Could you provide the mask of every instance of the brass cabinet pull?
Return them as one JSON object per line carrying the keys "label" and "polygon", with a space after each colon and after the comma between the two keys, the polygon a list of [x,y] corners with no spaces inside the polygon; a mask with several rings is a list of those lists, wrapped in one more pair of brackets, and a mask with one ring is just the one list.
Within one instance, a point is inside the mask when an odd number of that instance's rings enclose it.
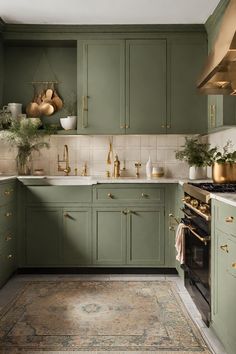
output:
{"label": "brass cabinet pull", "polygon": [[15,189],[9,189],[11,190],[6,190],[4,191],[4,195],[8,196],[15,191],[13,190]]}
{"label": "brass cabinet pull", "polygon": [[69,214],[68,213],[64,213],[64,217],[69,217]]}
{"label": "brass cabinet pull", "polygon": [[82,128],[86,128],[87,126],[87,121],[85,125],[84,120],[84,112],[88,112],[88,96],[82,96]]}
{"label": "brass cabinet pull", "polygon": [[5,237],[5,241],[7,241],[7,242],[11,240],[12,240],[12,235],[10,234]]}
{"label": "brass cabinet pull", "polygon": [[226,243],[225,245],[221,245],[220,248],[222,250],[225,252],[229,253],[228,246]]}
{"label": "brass cabinet pull", "polygon": [[10,253],[7,257],[9,260],[13,258],[13,255],[11,254]]}
{"label": "brass cabinet pull", "polygon": [[234,217],[230,216],[226,217],[225,218],[225,222],[230,223],[232,223],[234,221]]}
{"label": "brass cabinet pull", "polygon": [[236,269],[236,262],[234,263],[232,263],[232,268]]}
{"label": "brass cabinet pull", "polygon": [[127,215],[127,210],[123,210],[122,213],[125,215]]}
{"label": "brass cabinet pull", "polygon": [[108,193],[107,196],[112,199],[115,197],[110,193]]}
{"label": "brass cabinet pull", "polygon": [[124,129],[125,127],[125,125],[120,125],[120,129]]}
{"label": "brass cabinet pull", "polygon": [[211,104],[209,107],[210,122],[210,126],[211,128],[215,128],[216,124],[216,108],[215,104]]}
{"label": "brass cabinet pull", "polygon": [[12,212],[8,212],[4,215],[7,217],[11,217],[12,216]]}
{"label": "brass cabinet pull", "polygon": [[172,128],[171,127],[169,124],[165,127],[168,129]]}
{"label": "brass cabinet pull", "polygon": [[161,128],[165,128],[166,127],[164,123],[163,125],[162,123]]}
{"label": "brass cabinet pull", "polygon": [[129,125],[125,125],[125,128],[128,129],[131,127]]}
{"label": "brass cabinet pull", "polygon": [[142,193],[141,196],[143,198],[148,198],[150,196],[148,194]]}

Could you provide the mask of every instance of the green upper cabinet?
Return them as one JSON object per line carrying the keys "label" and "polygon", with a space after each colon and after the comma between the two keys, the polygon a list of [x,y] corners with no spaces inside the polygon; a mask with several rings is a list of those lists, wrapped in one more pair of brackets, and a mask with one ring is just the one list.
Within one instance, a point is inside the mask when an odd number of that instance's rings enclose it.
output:
{"label": "green upper cabinet", "polygon": [[232,126],[236,124],[236,100],[234,96],[213,95],[209,95],[208,98],[208,130],[209,132],[223,128],[227,126]]}
{"label": "green upper cabinet", "polygon": [[89,40],[87,41],[78,41],[78,117],[79,115],[77,130],[79,134],[119,134],[125,131],[125,94],[124,89],[125,71],[125,42],[121,40]]}
{"label": "green upper cabinet", "polygon": [[126,132],[129,134],[145,134],[164,133],[166,128],[166,40],[162,39],[155,39],[151,40],[127,40],[126,43]]}
{"label": "green upper cabinet", "polygon": [[191,36],[187,38],[172,38],[168,43],[168,65],[169,69],[168,76],[168,96],[167,133],[182,134],[187,134],[204,133],[207,129],[207,97],[198,93],[196,87],[196,81],[202,69],[207,53],[207,42],[205,36],[197,38]]}

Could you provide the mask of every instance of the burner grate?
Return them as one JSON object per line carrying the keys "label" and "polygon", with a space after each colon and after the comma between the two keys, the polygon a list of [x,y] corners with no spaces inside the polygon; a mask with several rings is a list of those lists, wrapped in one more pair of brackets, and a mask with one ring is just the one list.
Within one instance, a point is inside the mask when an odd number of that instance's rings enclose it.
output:
{"label": "burner grate", "polygon": [[236,193],[236,184],[226,184],[208,183],[190,183],[190,184],[206,191],[212,192],[225,193]]}

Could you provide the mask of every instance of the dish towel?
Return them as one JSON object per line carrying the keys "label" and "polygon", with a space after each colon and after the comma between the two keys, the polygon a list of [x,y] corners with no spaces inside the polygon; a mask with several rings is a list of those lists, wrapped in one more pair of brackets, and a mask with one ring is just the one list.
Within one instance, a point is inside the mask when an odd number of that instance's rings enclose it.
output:
{"label": "dish towel", "polygon": [[185,236],[184,229],[187,227],[182,223],[180,223],[177,228],[176,232],[175,247],[177,251],[176,260],[177,260],[181,263],[179,264],[184,264],[184,248]]}

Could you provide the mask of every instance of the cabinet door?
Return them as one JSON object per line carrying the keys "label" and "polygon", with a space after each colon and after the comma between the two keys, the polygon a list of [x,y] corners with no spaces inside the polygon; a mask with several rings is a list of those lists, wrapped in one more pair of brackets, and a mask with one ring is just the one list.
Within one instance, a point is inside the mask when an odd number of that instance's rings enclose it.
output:
{"label": "cabinet door", "polygon": [[126,244],[126,215],[123,214],[122,209],[116,208],[106,207],[108,208],[98,208],[94,209],[94,220],[93,227],[94,225],[93,252],[93,258],[94,264],[103,265],[121,265],[125,264],[126,256],[125,258]]}
{"label": "cabinet door", "polygon": [[74,209],[64,209],[64,227],[62,247],[63,263],[65,266],[70,265],[91,264],[91,212],[89,208],[83,209]]}
{"label": "cabinet door", "polygon": [[236,101],[234,96],[213,95],[209,95],[208,98],[208,131],[214,131],[214,129],[218,129],[222,127],[234,125],[236,124]]}
{"label": "cabinet door", "polygon": [[60,244],[61,240],[62,218],[62,212],[60,208],[35,208],[31,207],[27,209],[26,220],[26,261],[27,265],[34,266],[49,266],[56,265],[60,264]]}
{"label": "cabinet door", "polygon": [[126,41],[126,125],[128,134],[148,134],[165,133],[166,129],[166,40],[162,39],[158,40],[130,40]]}
{"label": "cabinet door", "polygon": [[170,41],[168,48],[169,58],[169,64],[170,68],[168,82],[168,112],[167,133],[183,134],[192,133],[196,134],[206,132],[207,128],[207,96],[201,95],[197,92],[196,85],[197,78],[202,69],[207,53],[207,43],[204,36],[204,39],[194,40],[194,38],[182,40],[176,38]]}
{"label": "cabinet door", "polygon": [[153,208],[149,207],[143,208],[132,208],[128,212],[128,248],[127,246],[128,254],[128,264],[137,265],[137,266],[146,265],[150,266],[153,265],[163,265],[165,260],[164,253],[165,253],[164,246],[164,212],[163,208]]}
{"label": "cabinet door", "polygon": [[125,58],[124,41],[118,40],[97,40],[91,41],[78,42],[78,60],[79,65],[78,80],[78,99],[80,108],[79,110],[78,133],[87,134],[113,134],[125,132],[124,98],[124,90],[125,70],[124,72]]}

